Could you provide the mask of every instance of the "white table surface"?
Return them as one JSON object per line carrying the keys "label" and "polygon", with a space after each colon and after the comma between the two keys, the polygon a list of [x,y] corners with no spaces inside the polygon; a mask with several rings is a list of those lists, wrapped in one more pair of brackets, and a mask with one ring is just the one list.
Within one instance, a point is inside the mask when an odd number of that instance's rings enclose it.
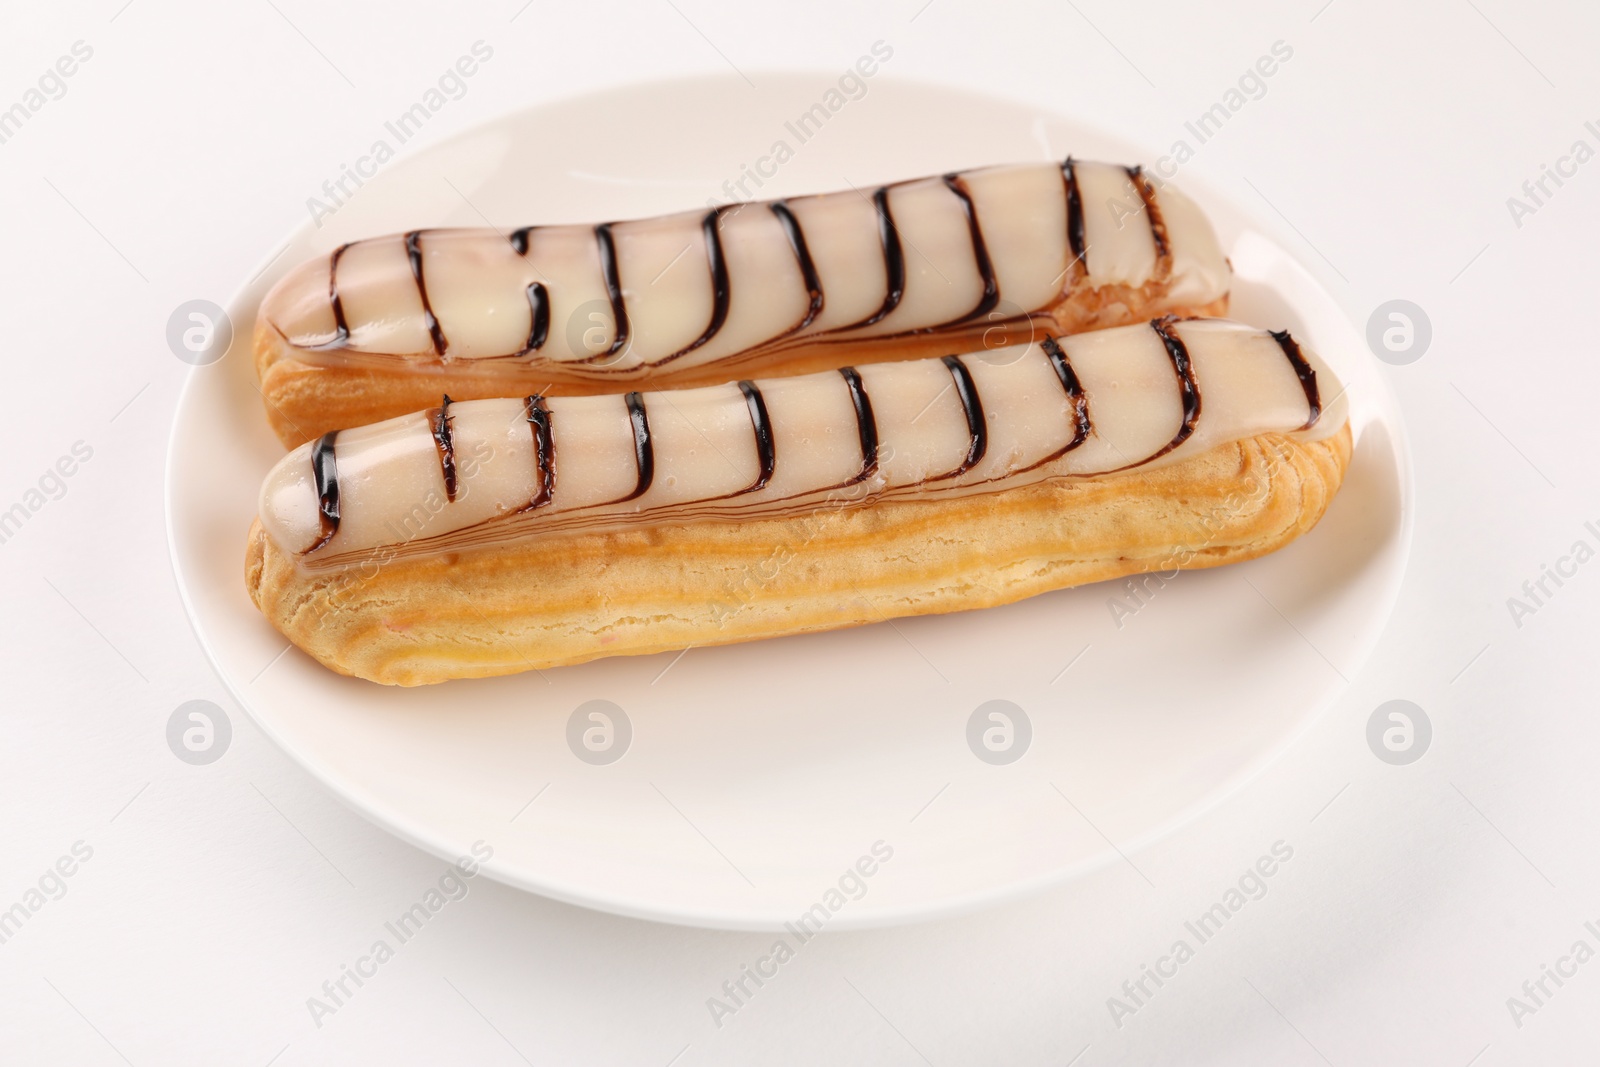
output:
{"label": "white table surface", "polygon": [[[1591,434],[1600,387],[1593,311],[1600,161],[1587,161],[1519,221],[1506,202],[1583,139],[1600,151],[1600,12],[1571,5],[1452,0],[1189,4],[817,3],[793,7],[687,0],[618,4],[346,5],[101,0],[13,9],[0,40],[0,110],[82,40],[93,54],[0,148],[6,384],[0,511],[19,501],[80,440],[93,454],[0,550],[0,640],[6,728],[0,751],[0,910],[17,903],[73,845],[92,854],[0,949],[0,1062],[98,1064],[554,1063],[1481,1064],[1593,1062],[1600,961],[1524,994],[1580,940],[1600,951],[1600,784],[1594,675],[1600,563],[1586,562],[1518,625],[1506,603],[1600,524]],[[1358,325],[1387,299],[1414,300],[1433,321],[1433,345],[1417,363],[1383,368],[1405,407],[1419,487],[1413,559],[1384,644],[1312,731],[1263,777],[1172,838],[1124,864],[1046,894],[958,920],[820,937],[718,1027],[706,1005],[772,938],[630,921],[537,899],[480,878],[319,1026],[307,1006],[444,867],[344,808],[258,733],[213,675],[183,615],[168,562],[160,493],[167,429],[185,371],[163,336],[172,308],[198,296],[221,302],[306,214],[305,200],[480,38],[495,56],[428,125],[420,144],[529,103],[625,82],[692,73],[814,69],[821,89],[878,38],[895,48],[883,77],[943,81],[1091,119],[1161,153],[1280,39],[1294,55],[1186,166],[1253,205],[1324,279]],[[1107,1007],[1213,903],[1280,840],[1294,858],[1130,1016]],[[196,697],[221,703],[235,728],[227,755],[203,768],[174,759],[164,732],[176,705]],[[1380,762],[1365,741],[1372,710],[1395,697],[1417,702],[1434,724],[1431,749],[1406,767]]]}

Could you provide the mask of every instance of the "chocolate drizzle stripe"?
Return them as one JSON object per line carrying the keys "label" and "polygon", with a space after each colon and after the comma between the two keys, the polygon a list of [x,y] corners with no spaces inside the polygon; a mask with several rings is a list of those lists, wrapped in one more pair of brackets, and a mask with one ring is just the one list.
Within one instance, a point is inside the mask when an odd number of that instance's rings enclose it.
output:
{"label": "chocolate drizzle stripe", "polygon": [[886,290],[884,302],[876,312],[862,320],[836,329],[849,330],[871,326],[888,316],[899,304],[904,295],[905,281],[905,268],[902,243],[890,209],[888,196],[890,187],[884,186],[877,189],[872,198],[878,219],[880,241],[886,276]]}
{"label": "chocolate drizzle stripe", "polygon": [[702,222],[702,229],[705,242],[713,297],[713,306],[710,320],[703,334],[690,348],[697,347],[710,339],[723,328],[729,312],[731,292],[730,281],[721,241],[720,228],[721,208],[715,208],[707,213]]}
{"label": "chocolate drizzle stripe", "polygon": [[870,399],[865,390],[859,373],[855,367],[844,367],[838,370],[848,386],[857,422],[862,458],[862,467],[859,473],[846,484],[852,484],[863,481],[872,476],[878,469],[879,453],[878,429]]}
{"label": "chocolate drizzle stripe", "polygon": [[742,380],[737,383],[744,397],[751,417],[758,459],[759,471],[756,480],[740,493],[759,490],[767,485],[775,470],[775,445],[768,411],[762,393],[752,381]]}
{"label": "chocolate drizzle stripe", "polygon": [[1297,341],[1286,331],[1271,331],[1271,335],[1281,348],[1297,375],[1307,400],[1309,413],[1307,420],[1299,429],[1308,430],[1319,421],[1322,411],[1319,387],[1315,371],[1305,358]]}
{"label": "chocolate drizzle stripe", "polygon": [[529,236],[538,227],[528,226],[513,231],[509,236],[510,243],[514,251],[520,256],[526,256],[529,246]]}
{"label": "chocolate drizzle stripe", "polygon": [[885,262],[886,276],[886,294],[884,303],[880,309],[865,325],[876,323],[893,311],[899,304],[904,294],[905,280],[905,267],[901,240],[889,206],[889,187],[880,187],[874,194],[873,201],[878,213],[881,243]]}
{"label": "chocolate drizzle stripe", "polygon": [[656,366],[673,361],[707,343],[723,328],[729,312],[731,291],[730,281],[722,246],[719,223],[722,208],[714,208],[705,215],[701,225],[712,289],[712,307],[708,325],[699,337],[686,346],[651,365]]}
{"label": "chocolate drizzle stripe", "polygon": [[446,393],[439,407],[431,409],[428,413],[431,432],[439,458],[448,502],[455,502],[458,484],[453,435],[453,417],[448,413],[452,401]]}
{"label": "chocolate drizzle stripe", "polygon": [[1074,436],[1067,446],[1048,458],[1045,462],[1052,460],[1080,446],[1087,438],[1092,430],[1088,409],[1088,402],[1075,372],[1057,340],[1046,335],[1040,343],[1074,409]]}
{"label": "chocolate drizzle stripe", "polygon": [[1201,396],[1196,382],[1187,348],[1181,339],[1171,331],[1172,317],[1152,319],[1150,325],[1162,342],[1176,374],[1183,408],[1183,422],[1174,438],[1145,462],[1161,457],[1174,450],[1192,435],[1201,413]]}
{"label": "chocolate drizzle stripe", "polygon": [[[1084,221],[1080,191],[1075,171],[1076,163],[1069,155],[1061,166],[1065,188],[1067,215],[1067,235],[1074,262],[1084,259],[1086,253]],[[1083,265],[1087,271],[1086,259]]]}
{"label": "chocolate drizzle stripe", "polygon": [[652,484],[654,472],[654,451],[649,422],[642,394],[636,390],[625,395],[625,401],[631,423],[638,474],[637,485],[631,493],[614,502],[619,503],[635,499],[644,494]]}
{"label": "chocolate drizzle stripe", "polygon": [[442,357],[448,348],[447,341],[432,309],[426,286],[420,244],[421,231],[410,231],[404,235],[404,242],[410,266],[416,285],[425,321],[433,346],[435,355]]}
{"label": "chocolate drizzle stripe", "polygon": [[1153,185],[1143,174],[1141,165],[1124,168],[1131,182],[1141,197],[1156,253],[1158,273],[1169,273],[1172,259],[1167,231]]}
{"label": "chocolate drizzle stripe", "polygon": [[803,330],[813,322],[824,306],[824,295],[819,276],[804,235],[801,225],[784,200],[769,202],[768,208],[778,219],[794,253],[809,299],[808,309],[800,321],[779,337]]}
{"label": "chocolate drizzle stripe", "polygon": [[351,244],[347,243],[339,246],[330,254],[328,289],[329,301],[335,324],[335,334],[329,341],[314,345],[301,346],[310,351],[324,351],[345,347],[348,343],[350,333],[337,283],[337,269],[341,258]]}
{"label": "chocolate drizzle stripe", "polygon": [[527,288],[526,293],[530,308],[530,330],[526,346],[520,355],[539,350],[547,341],[550,319],[550,309],[547,289],[541,282],[533,282]]}
{"label": "chocolate drizzle stripe", "polygon": [[318,499],[319,523],[319,539],[301,554],[308,554],[325,546],[337,532],[340,522],[340,494],[335,447],[338,431],[333,431],[325,434],[318,440],[311,453],[311,459],[315,488]]}
{"label": "chocolate drizzle stripe", "polygon": [[950,472],[928,480],[938,481],[957,477],[971,469],[981,461],[987,451],[987,433],[986,418],[979,394],[970,372],[958,356],[946,355],[941,361],[951,373],[958,396],[962,405],[970,437],[968,450],[963,462]]}
{"label": "chocolate drizzle stripe", "polygon": [[981,317],[994,309],[1000,298],[998,286],[992,262],[972,198],[962,178],[956,173],[943,175],[942,180],[951,193],[957,197],[964,211],[970,237],[975,265],[983,285],[983,292],[977,305],[965,315],[942,325],[952,325]]}
{"label": "chocolate drizzle stripe", "polygon": [[523,510],[531,510],[551,504],[555,485],[554,447],[551,429],[551,415],[543,394],[534,394],[525,398],[525,408],[526,418],[530,426],[535,449],[535,457],[540,481],[538,490],[530,502]]}
{"label": "chocolate drizzle stripe", "polygon": [[614,355],[627,345],[630,334],[630,326],[620,283],[617,259],[611,223],[598,224],[594,229],[600,260],[602,273],[615,323],[615,336],[604,356]]}

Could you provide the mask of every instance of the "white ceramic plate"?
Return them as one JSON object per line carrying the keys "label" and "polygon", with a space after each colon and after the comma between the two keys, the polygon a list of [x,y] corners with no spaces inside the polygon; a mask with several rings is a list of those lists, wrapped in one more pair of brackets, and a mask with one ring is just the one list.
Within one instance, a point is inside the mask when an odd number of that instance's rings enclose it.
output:
{"label": "white ceramic plate", "polygon": [[[490,876],[551,897],[629,915],[726,928],[778,928],[819,902],[878,840],[893,854],[826,922],[831,929],[900,922],[974,908],[1078,875],[1135,850],[1237,789],[1302,732],[1360,666],[1389,616],[1410,540],[1410,468],[1394,402],[1335,300],[1236,206],[1181,174],[1176,179],[1209,210],[1236,267],[1235,316],[1260,326],[1287,327],[1318,350],[1348,385],[1358,444],[1346,485],[1320,526],[1284,551],[1250,564],[1179,576],[1119,627],[1107,602],[1122,593],[1116,582],[1051,594],[1003,608],[722,648],[613,660],[538,674],[401,691],[335,676],[292,648],[256,613],[242,586],[243,545],[262,475],[282,452],[263,419],[247,346],[259,298],[295,262],[354,238],[420,227],[602,220],[701,206],[784,140],[796,151],[754,194],[769,196],[828,190],[999,162],[1065,156],[1136,162],[1141,151],[1076,123],[956,90],[876,80],[803,145],[785,123],[822,99],[830,78],[762,75],[755,90],[736,78],[649,84],[559,102],[510,116],[384,168],[319,229],[308,224],[228,305],[236,340],[224,359],[191,372],[171,437],[167,493],[173,564],[197,633],[227,686],[267,734],[337,795],[380,825],[443,858],[464,855],[479,838],[493,846]],[[1000,698],[1025,709],[1033,736],[1021,759],[1000,767],[981,761],[967,745],[968,721],[979,705]],[[633,727],[626,755],[607,766],[582,762],[567,745],[568,716],[594,698],[621,706]]]}

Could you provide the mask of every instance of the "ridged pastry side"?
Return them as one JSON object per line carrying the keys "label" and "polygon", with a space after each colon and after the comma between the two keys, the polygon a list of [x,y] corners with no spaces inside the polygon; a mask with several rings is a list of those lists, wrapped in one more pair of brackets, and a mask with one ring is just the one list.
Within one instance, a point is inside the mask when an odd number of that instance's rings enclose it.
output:
{"label": "ridged pastry side", "polygon": [[1352,449],[1348,425],[1326,441],[1303,442],[1274,433],[1227,444],[1179,464],[1144,471],[931,501],[888,502],[777,519],[550,536],[456,554],[378,560],[344,571],[304,572],[254,524],[249,535],[245,575],[251,597],[273,625],[301,649],[338,673],[405,686],[563,666],[612,655],[637,655],[862,625],[891,618],[967,610],[1009,603],[1047,591],[1149,571],[1204,568],[1255,558],[1284,546],[1318,522],[1341,483]]}
{"label": "ridged pastry side", "polygon": [[[256,372],[269,423],[286,447],[293,448],[333,430],[373,423],[436,405],[444,392],[459,401],[542,392],[552,396],[618,392],[628,388],[679,388],[723,382],[736,377],[787,376],[871,362],[925,357],[992,347],[996,335],[1007,334],[1008,344],[1026,340],[1026,325],[976,327],[968,334],[953,332],[819,344],[780,350],[734,365],[725,362],[704,366],[694,373],[655,373],[625,381],[599,378],[586,387],[569,383],[552,384],[534,379],[514,362],[457,373],[438,369],[307,363],[298,358],[299,351],[265,320],[257,320],[253,343]],[[1152,281],[1143,287],[1105,286],[1077,294],[1038,316],[1038,332],[1069,333],[1133,324],[1166,314],[1225,317],[1229,301],[1226,296],[1201,307],[1176,307],[1165,299],[1165,284]]]}

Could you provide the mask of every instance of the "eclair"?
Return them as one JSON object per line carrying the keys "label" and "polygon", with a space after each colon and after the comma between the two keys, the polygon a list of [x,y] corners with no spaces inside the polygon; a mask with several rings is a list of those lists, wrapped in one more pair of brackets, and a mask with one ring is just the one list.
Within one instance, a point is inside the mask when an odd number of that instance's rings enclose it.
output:
{"label": "eclair", "polygon": [[358,429],[328,432],[288,453],[266,476],[247,550],[246,585],[259,610],[293,643],[332,670],[386,684],[413,685],[860,625],[890,618],[994,606],[1059,588],[1151,570],[1215,566],[1272,552],[1314,526],[1341,484],[1351,445],[1344,391],[1320,359],[1289,336],[1219,319],[1167,319],[1069,336],[1045,335],[1024,346],[678,389],[603,395],[454,400]]}
{"label": "eclair", "polygon": [[424,230],[348,243],[293,269],[265,296],[253,336],[256,367],[269,421],[286,445],[302,444],[336,428],[367,424],[424,408],[446,392],[458,400],[517,395],[583,395],[805,373],[857,363],[999,347],[1034,337],[1128,324],[1167,314],[1225,314],[1232,271],[1202,210],[1170,184],[1158,189],[1139,168],[1069,160],[1064,163],[1002,166],[787,200],[742,203],[654,218],[583,225]]}

